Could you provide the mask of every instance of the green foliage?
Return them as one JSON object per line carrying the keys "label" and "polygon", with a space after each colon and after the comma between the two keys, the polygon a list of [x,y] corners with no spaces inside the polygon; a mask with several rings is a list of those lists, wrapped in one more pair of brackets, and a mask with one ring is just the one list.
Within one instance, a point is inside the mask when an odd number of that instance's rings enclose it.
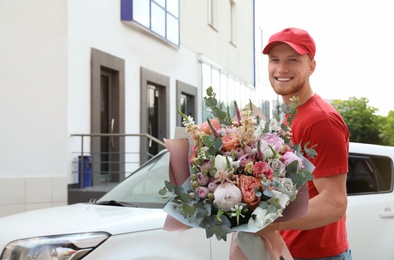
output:
{"label": "green foliage", "polygon": [[394,111],[389,111],[388,115],[386,117],[380,116],[378,116],[377,121],[379,126],[380,132],[379,136],[381,140],[381,143],[385,145],[394,146]]}
{"label": "green foliage", "polygon": [[382,128],[379,124],[378,115],[377,117],[376,113],[378,109],[368,105],[369,101],[367,98],[353,98],[351,99],[342,101],[336,100],[333,105],[336,110],[341,114],[345,122],[348,126],[350,133],[350,141],[355,142],[377,144],[382,144],[382,141],[380,137],[381,133],[380,132]]}
{"label": "green foliage", "polygon": [[207,96],[205,98],[204,96],[205,105],[211,109],[212,111],[212,115],[217,118],[221,124],[231,125],[232,119],[230,115],[229,111],[227,108],[227,113],[223,111],[223,104],[219,104],[216,98],[216,94],[211,86],[209,86],[206,91]]}

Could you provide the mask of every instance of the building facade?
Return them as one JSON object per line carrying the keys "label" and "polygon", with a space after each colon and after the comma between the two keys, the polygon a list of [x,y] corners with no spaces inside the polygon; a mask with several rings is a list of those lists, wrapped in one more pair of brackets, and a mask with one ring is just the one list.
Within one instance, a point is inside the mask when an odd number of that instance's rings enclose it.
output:
{"label": "building facade", "polygon": [[[78,159],[82,150],[94,157],[95,151],[117,154],[133,149],[147,151],[158,148],[147,146],[140,138],[108,139],[109,144],[91,139],[80,140],[83,134],[130,134],[147,133],[160,140],[174,136],[176,126],[182,125],[176,108],[181,108],[193,116],[199,124],[207,114],[202,102],[206,87],[212,86],[221,102],[229,105],[234,99],[243,107],[250,100],[260,108],[263,102],[261,90],[256,83],[254,20],[254,0],[120,0],[116,1],[100,0],[1,0],[0,5],[0,98],[0,118],[2,122],[0,133],[0,216],[41,208],[68,204],[68,188],[78,182]],[[141,161],[141,156],[127,155],[128,160]],[[91,180],[96,184],[103,181],[103,175]],[[125,172],[131,172],[136,166],[125,165]]]}

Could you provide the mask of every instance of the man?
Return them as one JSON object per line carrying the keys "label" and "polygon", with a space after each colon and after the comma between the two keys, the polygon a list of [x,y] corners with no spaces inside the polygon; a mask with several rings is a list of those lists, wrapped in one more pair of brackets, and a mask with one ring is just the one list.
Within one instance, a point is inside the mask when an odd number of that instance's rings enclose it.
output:
{"label": "man", "polygon": [[316,50],[315,43],[311,36],[304,30],[295,28],[288,28],[271,36],[267,45],[263,50],[263,54],[268,54],[269,61],[268,70],[270,82],[275,92],[283,97],[283,101],[290,104],[290,99],[295,96],[299,98],[300,105],[292,125],[292,140],[294,144],[301,144],[301,148],[309,141],[311,145],[316,144],[317,156],[313,159],[308,158],[315,166],[313,173],[315,179],[309,182],[309,201],[307,214],[300,218],[285,222],[273,222],[266,230],[262,229],[261,234],[269,230],[279,230],[287,245],[294,259],[325,259],[346,260],[351,259],[346,230],[346,218],[345,214],[347,206],[346,177],[348,170],[348,159],[349,131],[341,116],[335,109],[312,90],[309,80],[316,67],[316,62],[314,58]]}

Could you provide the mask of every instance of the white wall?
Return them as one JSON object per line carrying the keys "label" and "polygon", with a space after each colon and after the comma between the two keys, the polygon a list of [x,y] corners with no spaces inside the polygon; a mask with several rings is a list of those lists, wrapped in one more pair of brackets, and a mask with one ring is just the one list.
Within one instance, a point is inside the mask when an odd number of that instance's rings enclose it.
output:
{"label": "white wall", "polygon": [[[0,100],[1,107],[0,112],[1,127],[0,132],[0,182],[3,187],[13,187],[15,191],[29,191],[23,195],[9,193],[9,189],[0,188],[0,197],[8,199],[0,205],[0,215],[16,205],[25,208],[25,204],[36,191],[53,191],[52,178],[64,178],[68,174],[67,157],[67,28],[66,22],[67,10],[66,1],[38,0],[34,1],[24,0],[1,0],[0,5],[0,86],[1,91]],[[54,202],[51,194],[33,202],[39,208],[41,203],[45,204]],[[27,183],[42,178],[46,179],[39,186],[31,186]],[[59,202],[63,202],[66,191],[65,187],[60,191],[63,195]]]}

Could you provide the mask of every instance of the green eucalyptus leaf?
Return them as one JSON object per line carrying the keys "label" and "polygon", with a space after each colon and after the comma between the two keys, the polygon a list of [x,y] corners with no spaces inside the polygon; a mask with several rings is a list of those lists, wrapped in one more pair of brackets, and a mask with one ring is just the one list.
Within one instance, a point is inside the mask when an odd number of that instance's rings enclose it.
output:
{"label": "green eucalyptus leaf", "polygon": [[206,98],[205,102],[206,106],[213,108],[214,107],[217,105],[217,101],[216,99],[212,97],[207,97],[209,98]]}
{"label": "green eucalyptus leaf", "polygon": [[170,182],[166,180],[165,181],[165,186],[169,192],[170,192],[174,193],[175,187],[174,189],[174,185]]}
{"label": "green eucalyptus leaf", "polygon": [[214,96],[214,92],[212,86],[209,86],[206,90],[206,92],[209,97]]}
{"label": "green eucalyptus leaf", "polygon": [[189,202],[193,200],[188,194],[184,193],[180,193],[179,195],[181,199],[185,202]]}
{"label": "green eucalyptus leaf", "polygon": [[167,191],[167,190],[164,186],[163,188],[159,190],[159,195],[163,195],[162,196],[166,195]]}
{"label": "green eucalyptus leaf", "polygon": [[183,193],[185,193],[185,191],[183,187],[179,186],[174,186],[174,193],[175,193],[179,195]]}

